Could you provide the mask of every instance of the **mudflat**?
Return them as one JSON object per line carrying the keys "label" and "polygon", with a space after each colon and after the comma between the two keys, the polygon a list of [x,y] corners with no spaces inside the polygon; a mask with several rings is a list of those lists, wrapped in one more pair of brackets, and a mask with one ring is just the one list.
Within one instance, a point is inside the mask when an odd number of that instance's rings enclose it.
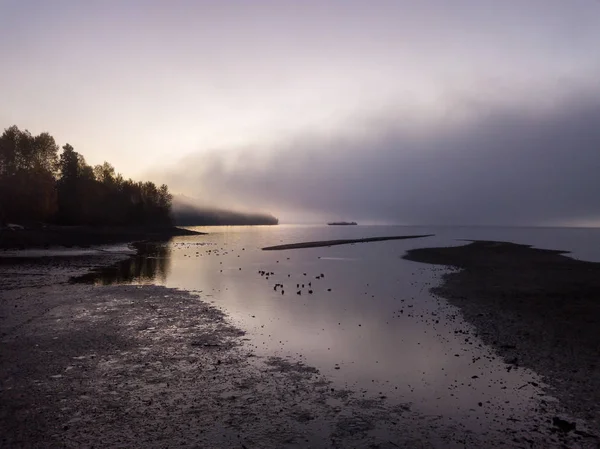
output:
{"label": "mudflat", "polygon": [[[410,403],[339,387],[315,368],[292,358],[257,356],[244,331],[232,324],[225,314],[195,293],[153,285],[100,285],[104,280],[85,284],[73,281],[88,280],[90,269],[117,263],[128,255],[106,252],[94,256],[17,259],[0,258],[0,447],[132,447],[155,448],[171,447],[216,448],[308,447],[319,448],[379,447],[383,449],[401,447],[508,447],[505,433],[469,432],[459,423],[441,422],[440,417],[422,414]],[[541,414],[534,431],[527,428],[511,435],[513,447],[595,447],[597,439],[561,428]],[[584,403],[592,407],[589,397]]]}
{"label": "mudflat", "polygon": [[422,248],[408,251],[404,258],[413,261],[451,266],[457,268],[444,276],[442,285],[432,288],[433,293],[445,298],[460,308],[467,320],[474,325],[482,341],[496,348],[497,352],[510,364],[531,368],[543,376],[552,389],[552,393],[576,416],[590,423],[590,428],[600,429],[600,263],[585,262],[568,257],[564,251],[536,249],[529,246],[503,242],[473,241],[465,246],[441,248]]}
{"label": "mudflat", "polygon": [[307,248],[323,247],[340,245],[360,243],[377,242],[393,240],[398,240],[422,238],[433,236],[430,234],[426,235],[418,235],[396,236],[375,237],[356,239],[344,239],[320,241],[304,242],[272,246],[261,248],[264,250],[283,250]]}
{"label": "mudflat", "polygon": [[[14,448],[79,447],[117,447],[154,448],[175,447],[208,448],[318,447],[327,448],[370,447],[429,447],[432,419],[413,411],[410,403],[392,403],[381,397],[338,388],[315,368],[293,359],[256,356],[243,331],[230,323],[226,315],[194,293],[152,285],[103,285],[72,282],[99,265],[111,265],[127,255],[106,253],[93,257],[61,257],[30,259],[0,258],[0,446]],[[447,447],[461,447],[465,440],[477,445],[478,435],[461,435],[453,427],[436,425],[435,440]]]}

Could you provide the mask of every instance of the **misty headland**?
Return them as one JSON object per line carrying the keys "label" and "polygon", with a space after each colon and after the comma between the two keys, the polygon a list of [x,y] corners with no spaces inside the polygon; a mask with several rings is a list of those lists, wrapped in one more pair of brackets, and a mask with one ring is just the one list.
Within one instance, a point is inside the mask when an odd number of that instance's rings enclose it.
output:
{"label": "misty headland", "polygon": [[14,125],[4,130],[0,138],[0,248],[16,248],[62,246],[84,246],[144,240],[156,240],[197,233],[176,226],[252,225],[277,224],[278,220],[270,215],[237,212],[223,209],[201,207],[180,196],[174,198],[165,184],[159,187],[150,181],[137,181],[126,179],[108,162],[92,167],[70,144],[64,144],[61,152],[53,137],[47,132],[35,135]]}
{"label": "misty headland", "polygon": [[214,207],[202,206],[197,201],[179,194],[173,198],[172,214],[174,223],[181,226],[211,226],[236,225],[240,226],[251,225],[277,225],[280,221],[271,214],[261,213],[244,212]]}

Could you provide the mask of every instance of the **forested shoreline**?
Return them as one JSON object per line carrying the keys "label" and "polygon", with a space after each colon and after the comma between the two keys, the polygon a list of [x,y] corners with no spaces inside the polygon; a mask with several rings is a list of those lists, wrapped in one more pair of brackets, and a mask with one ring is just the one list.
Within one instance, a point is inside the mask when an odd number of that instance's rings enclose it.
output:
{"label": "forested shoreline", "polygon": [[85,158],[70,145],[65,143],[61,152],[55,140],[47,131],[35,136],[26,130],[20,130],[16,125],[5,129],[0,139],[0,224],[15,223],[29,225],[50,224],[69,225],[136,226],[150,225],[155,226],[172,224],[171,211],[172,197],[166,185],[157,186],[151,181],[142,182],[123,178],[108,161],[92,167],[86,163]]}

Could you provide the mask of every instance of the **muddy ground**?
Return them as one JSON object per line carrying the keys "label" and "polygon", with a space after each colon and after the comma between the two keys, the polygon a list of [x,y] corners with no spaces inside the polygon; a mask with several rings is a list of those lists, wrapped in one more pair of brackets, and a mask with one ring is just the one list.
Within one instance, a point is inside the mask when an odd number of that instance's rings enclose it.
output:
{"label": "muddy ground", "polygon": [[544,380],[552,387],[551,391],[572,414],[588,422],[591,429],[597,429],[600,435],[600,264],[576,260],[566,256],[565,252],[537,249],[524,245],[499,242],[475,241],[465,246],[442,248],[423,248],[409,251],[404,258],[412,261],[453,266],[456,270],[444,276],[442,284],[432,289],[433,293],[445,298],[460,308],[466,320],[474,325],[482,341],[493,347],[510,364],[529,368],[544,376]]}
{"label": "muddy ground", "polygon": [[434,234],[430,234],[426,235],[415,235],[393,236],[377,237],[354,239],[332,240],[320,241],[304,242],[272,246],[261,248],[266,251],[277,250],[285,250],[306,248],[325,247],[361,243],[378,242],[382,241],[399,240],[423,238],[432,236]]}
{"label": "muddy ground", "polygon": [[0,259],[0,447],[120,447],[161,448],[168,447],[219,448],[312,447],[316,448],[489,447],[591,447],[591,439],[558,430],[551,423],[534,437],[523,438],[519,435],[479,435],[442,424],[438,416],[422,416],[413,411],[410,404],[336,388],[318,370],[289,359],[257,357],[245,343],[244,331],[231,325],[224,314],[193,293],[151,285],[96,286],[69,282],[73,277],[85,274],[94,266],[114,263],[124,255],[107,253],[96,257],[42,258],[34,260]]}

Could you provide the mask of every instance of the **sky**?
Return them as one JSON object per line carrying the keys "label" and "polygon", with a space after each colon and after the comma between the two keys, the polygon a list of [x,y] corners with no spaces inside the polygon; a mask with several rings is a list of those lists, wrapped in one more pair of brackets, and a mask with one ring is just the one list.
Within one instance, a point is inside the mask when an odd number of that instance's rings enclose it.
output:
{"label": "sky", "polygon": [[0,0],[0,129],[15,124],[34,133],[49,131],[59,144],[70,143],[93,165],[109,160],[124,176],[167,183],[173,192],[195,198],[200,204],[274,213],[283,222],[319,222],[342,219],[376,223],[516,225],[600,225],[600,0],[393,0],[216,0],[212,1],[96,0]]}

